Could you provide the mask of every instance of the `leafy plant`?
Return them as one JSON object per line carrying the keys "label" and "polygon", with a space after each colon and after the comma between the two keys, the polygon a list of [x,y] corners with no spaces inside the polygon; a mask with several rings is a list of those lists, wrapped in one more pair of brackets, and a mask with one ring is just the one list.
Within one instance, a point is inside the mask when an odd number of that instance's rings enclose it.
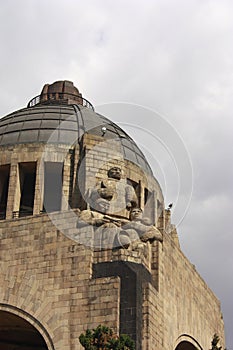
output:
{"label": "leafy plant", "polygon": [[113,332],[111,328],[104,326],[100,325],[96,328],[91,330],[89,329],[86,330],[85,334],[82,333],[79,338],[81,344],[85,350],[135,350],[135,345],[133,341],[130,336],[123,334],[119,336]]}

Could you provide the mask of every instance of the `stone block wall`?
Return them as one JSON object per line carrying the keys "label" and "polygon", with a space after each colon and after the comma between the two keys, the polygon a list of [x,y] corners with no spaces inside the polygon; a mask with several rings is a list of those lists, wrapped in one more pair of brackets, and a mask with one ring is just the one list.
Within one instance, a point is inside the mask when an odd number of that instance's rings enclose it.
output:
{"label": "stone block wall", "polygon": [[[93,328],[101,324],[111,327],[117,332],[125,327],[125,331],[132,329],[133,334],[137,335],[137,350],[161,350],[174,349],[184,335],[197,343],[197,349],[208,349],[214,332],[219,333],[224,347],[224,330],[219,301],[202,279],[168,234],[164,233],[164,243],[154,242],[150,252],[151,265],[145,263],[145,257],[142,253],[121,249],[115,251],[95,252],[71,239],[76,229],[72,224],[72,212],[53,213],[53,223],[46,214],[24,218],[0,221],[0,311],[9,307],[16,312],[21,311],[30,315],[47,331],[56,350],[82,349],[77,337],[88,328]],[[54,222],[64,228],[63,233],[54,226]],[[48,350],[52,349],[48,342]],[[39,330],[43,335],[43,330]]]}
{"label": "stone block wall", "polygon": [[[192,265],[180,250],[177,237],[174,230],[170,230],[169,212],[164,210],[163,196],[159,185],[156,180],[145,175],[135,164],[116,157],[116,147],[108,142],[103,146],[101,137],[86,134],[82,141],[82,145],[77,145],[71,150],[65,146],[49,146],[43,160],[53,162],[64,162],[62,212],[41,214],[43,193],[39,180],[40,171],[37,167],[33,216],[12,220],[12,214],[19,206],[19,185],[18,162],[37,162],[38,166],[44,152],[44,145],[22,145],[5,147],[1,155],[0,164],[11,164],[6,220],[0,220],[0,310],[13,312],[29,320],[45,338],[49,350],[81,350],[78,336],[88,328],[94,328],[101,323],[112,328],[116,332],[123,331],[133,336],[136,341],[137,350],[174,350],[181,339],[190,340],[198,350],[208,349],[214,333],[218,333],[224,348],[224,327],[219,302]],[[129,179],[140,185],[140,203],[144,206],[145,188],[153,193],[153,200],[148,211],[154,211],[154,220],[163,234],[163,243],[158,242],[143,244],[138,249],[96,250],[81,244],[75,239],[77,232],[76,224],[77,220],[76,210],[67,210],[69,202],[77,208],[86,189],[95,187],[96,182],[105,178],[108,170],[112,166],[121,166],[125,181]],[[156,212],[158,205],[163,209],[160,218]],[[77,189],[81,182],[82,192],[78,193]],[[90,240],[94,232],[91,226]]]}
{"label": "stone block wall", "polygon": [[[146,304],[151,300],[150,316],[153,321],[153,314],[157,315],[157,326],[150,332],[155,336],[159,327],[161,331],[159,338],[158,346],[151,344],[150,349],[162,350],[163,349],[175,349],[175,344],[178,344],[179,338],[184,335],[188,336],[189,340],[194,339],[196,342],[197,349],[209,349],[214,332],[220,336],[221,344],[224,349],[224,325],[219,301],[198,273],[195,268],[184,255],[169,234],[164,234],[164,240],[162,244],[158,245],[159,251],[159,277],[158,292],[151,287],[147,290],[150,295],[146,300]],[[152,326],[155,320],[149,324],[149,330]]]}
{"label": "stone block wall", "polygon": [[[21,311],[28,314],[46,329],[56,350],[82,349],[77,337],[89,327],[95,327],[102,322],[116,331],[119,331],[119,303],[120,283],[118,277],[108,278],[103,278],[92,280],[92,270],[93,252],[87,248],[68,238],[55,227],[46,214],[42,215],[0,222],[0,310],[7,310],[8,305],[14,313]],[[64,214],[60,221],[69,219]]]}

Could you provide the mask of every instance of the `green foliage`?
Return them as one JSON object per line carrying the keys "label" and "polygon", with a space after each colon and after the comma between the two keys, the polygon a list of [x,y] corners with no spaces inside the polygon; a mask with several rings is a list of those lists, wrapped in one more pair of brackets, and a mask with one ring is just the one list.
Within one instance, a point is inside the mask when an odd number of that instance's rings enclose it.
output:
{"label": "green foliage", "polygon": [[135,350],[134,341],[127,335],[122,334],[120,337],[113,333],[112,329],[105,326],[99,325],[98,327],[92,330],[88,329],[86,330],[85,334],[82,333],[79,338],[80,343],[84,348],[86,350]]}
{"label": "green foliage", "polygon": [[119,338],[113,339],[110,340],[109,345],[110,345],[109,349],[116,350],[134,350],[135,348],[134,342],[128,335],[122,334]]}

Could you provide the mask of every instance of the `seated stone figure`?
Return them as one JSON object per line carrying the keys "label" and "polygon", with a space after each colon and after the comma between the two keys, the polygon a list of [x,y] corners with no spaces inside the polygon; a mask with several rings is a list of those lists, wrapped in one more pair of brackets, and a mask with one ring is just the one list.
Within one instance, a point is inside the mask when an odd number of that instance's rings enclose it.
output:
{"label": "seated stone figure", "polygon": [[99,249],[112,249],[114,245],[114,239],[118,232],[121,225],[121,220],[107,215],[108,210],[110,205],[109,201],[103,198],[98,198],[95,203],[95,210],[84,210],[79,213],[77,224],[78,232],[75,237],[76,240],[83,244]]}
{"label": "seated stone figure", "polygon": [[129,210],[132,208],[137,206],[137,197],[134,188],[130,185],[126,183],[125,179],[122,179],[122,173],[120,167],[113,167],[108,170],[108,178],[101,181],[91,192],[89,196],[90,206],[95,209],[96,200],[101,197],[110,201],[110,205],[109,212],[114,215],[125,209]]}
{"label": "seated stone figure", "polygon": [[143,215],[143,213],[141,208],[133,208],[130,213],[130,221],[126,223],[123,225],[121,230],[120,235],[126,235],[132,239],[130,240],[132,240],[136,239],[136,235],[139,235],[138,236],[142,242],[146,242],[148,241],[151,243],[157,240],[161,242],[162,242],[163,238],[162,239],[162,234],[155,226],[151,224],[149,218],[143,218],[142,213]]}
{"label": "seated stone figure", "polygon": [[122,218],[118,218],[107,214],[110,205],[109,201],[103,198],[98,198],[95,204],[96,210],[84,210],[79,213],[78,221],[77,224],[78,232],[75,237],[80,243],[99,249],[128,248],[132,242],[132,244],[140,241],[144,243],[149,242],[151,243],[156,240],[162,241],[162,234],[155,226],[151,225],[148,218],[142,218],[142,210],[139,208],[132,208],[130,215],[130,220]]}

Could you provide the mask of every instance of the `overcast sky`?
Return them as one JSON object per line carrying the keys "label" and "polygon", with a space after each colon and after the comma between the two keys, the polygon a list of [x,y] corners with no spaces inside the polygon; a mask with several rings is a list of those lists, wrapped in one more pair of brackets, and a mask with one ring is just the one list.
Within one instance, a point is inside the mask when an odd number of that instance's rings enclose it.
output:
{"label": "overcast sky", "polygon": [[[115,1],[43,0],[0,0],[0,32],[1,44],[0,67],[1,75],[0,94],[1,98],[0,111],[1,116],[26,106],[29,99],[39,94],[44,84],[63,79],[71,80],[96,107],[97,111],[109,111],[109,116],[131,134],[148,156],[156,176],[161,181],[167,203],[175,202],[173,219],[177,224],[182,249],[221,301],[224,316],[228,349],[233,350],[233,299],[233,239],[232,228],[233,166],[232,162],[233,136],[233,0],[156,0],[152,1],[122,0]],[[125,103],[129,111],[135,111],[135,120],[122,116]],[[180,164],[179,148],[184,154],[184,168]],[[163,131],[157,129],[155,121],[163,124]],[[163,146],[159,153],[158,138]],[[191,192],[193,197],[186,213]],[[170,137],[166,138],[166,129]]]}

